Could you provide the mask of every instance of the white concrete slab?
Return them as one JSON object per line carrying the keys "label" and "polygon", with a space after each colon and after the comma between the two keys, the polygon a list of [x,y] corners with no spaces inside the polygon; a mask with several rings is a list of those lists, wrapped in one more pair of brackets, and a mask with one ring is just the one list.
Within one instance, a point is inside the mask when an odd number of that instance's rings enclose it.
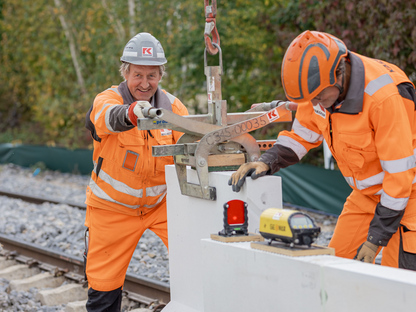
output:
{"label": "white concrete slab", "polygon": [[[168,213],[171,301],[162,312],[226,312],[233,311],[244,312],[263,311],[267,312],[284,311],[366,312],[370,311],[385,312],[403,312],[414,311],[416,306],[416,272],[373,265],[327,255],[300,257],[292,257],[250,248],[250,242],[234,243],[225,243],[211,240],[210,236],[223,228],[223,204],[230,200],[239,199],[247,202],[249,211],[249,232],[258,232],[259,216],[263,210],[273,207],[282,207],[281,188],[281,177],[271,176],[255,180],[248,178],[246,184],[239,193],[233,193],[228,183],[231,172],[210,172],[210,185],[217,187],[217,201],[212,201],[195,198],[181,194],[174,166],[166,166],[166,175],[168,190],[167,202]],[[198,183],[196,171],[188,169],[189,182]]]}
{"label": "white concrete slab", "polygon": [[[281,178],[276,176],[269,176],[254,180],[248,178],[240,193],[234,193],[228,184],[228,180],[232,172],[213,172],[209,174],[210,186],[215,186],[217,190],[217,200],[213,201],[196,198],[181,194],[175,168],[175,166],[166,166],[166,179],[168,188],[167,203],[169,242],[169,260],[171,295],[171,302],[164,308],[163,312],[177,311],[186,312],[203,311],[203,290],[201,264],[202,260],[201,239],[209,238],[211,234],[218,233],[223,227],[223,204],[230,200],[239,199],[248,203],[249,232],[258,232],[259,220],[262,211],[271,207],[282,208]],[[196,171],[188,168],[188,181],[199,184]]]}
{"label": "white concrete slab", "polygon": [[291,257],[250,248],[250,243],[237,243],[227,244],[204,238],[201,242],[202,248],[202,256],[204,312],[216,312],[237,311],[241,312],[264,311],[304,311],[365,312],[369,311],[386,312],[414,311],[416,304],[416,272],[393,268],[384,267],[326,255],[319,256]]}

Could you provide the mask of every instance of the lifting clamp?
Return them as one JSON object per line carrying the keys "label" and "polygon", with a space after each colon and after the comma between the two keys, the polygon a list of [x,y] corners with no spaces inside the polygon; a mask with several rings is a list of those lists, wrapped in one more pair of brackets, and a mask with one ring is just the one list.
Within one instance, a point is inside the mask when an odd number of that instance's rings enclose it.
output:
{"label": "lifting clamp", "polygon": [[[139,130],[168,129],[179,131],[184,133],[175,145],[160,145],[151,147],[153,156],[173,156],[180,186],[181,194],[209,200],[216,200],[217,189],[209,185],[209,171],[236,170],[242,163],[256,161],[260,156],[260,151],[272,147],[275,141],[258,141],[248,133],[274,122],[287,122],[292,120],[291,111],[296,109],[296,105],[292,102],[276,101],[254,105],[247,111],[240,113],[227,113],[227,102],[222,100],[221,89],[221,77],[223,73],[222,56],[218,32],[216,28],[216,0],[212,0],[212,5],[208,7],[208,0],[204,0],[206,16],[205,39],[206,47],[204,53],[204,72],[206,76],[207,88],[208,114],[180,116],[168,110],[152,107],[143,109],[144,118],[138,119],[137,124]],[[187,167],[196,169],[200,184],[188,182]],[[207,66],[207,52],[212,55],[219,54],[219,66]],[[213,41],[208,37],[213,32]]]}

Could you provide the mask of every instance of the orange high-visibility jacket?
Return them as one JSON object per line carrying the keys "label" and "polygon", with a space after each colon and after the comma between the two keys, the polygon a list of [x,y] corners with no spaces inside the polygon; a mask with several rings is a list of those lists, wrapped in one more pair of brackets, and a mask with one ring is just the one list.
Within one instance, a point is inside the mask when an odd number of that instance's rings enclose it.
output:
{"label": "orange high-visibility jacket", "polygon": [[[91,132],[94,142],[93,162],[94,166],[89,184],[87,188],[87,195],[86,204],[95,207],[119,212],[131,215],[139,215],[144,214],[161,202],[165,196],[167,189],[165,179],[165,165],[173,164],[173,156],[157,157],[152,157],[152,146],[159,145],[175,144],[182,133],[166,129],[140,130],[126,121],[126,111],[130,104],[134,102],[125,81],[118,86],[114,86],[97,95],[91,108],[86,117],[86,126]],[[152,107],[168,109],[179,115],[188,115],[188,111],[181,101],[165,91],[158,88],[151,101]]]}
{"label": "orange high-visibility jacket", "polygon": [[[397,213],[399,222],[412,191],[412,185],[415,181],[415,157],[414,152],[416,147],[415,98],[414,86],[403,72],[395,65],[349,52],[351,64],[351,77],[348,92],[344,101],[327,110],[319,105],[314,106],[310,103],[299,105],[291,132],[281,131],[274,149],[262,155],[260,160],[270,165],[272,172],[297,162],[312,148],[319,146],[325,138],[343,175],[350,186],[366,195],[381,195],[380,200],[381,206]],[[379,245],[385,245],[392,234],[377,233],[375,243]],[[387,229],[388,226],[376,225],[377,232],[395,232],[397,228]],[[413,223],[408,229],[415,229]]]}

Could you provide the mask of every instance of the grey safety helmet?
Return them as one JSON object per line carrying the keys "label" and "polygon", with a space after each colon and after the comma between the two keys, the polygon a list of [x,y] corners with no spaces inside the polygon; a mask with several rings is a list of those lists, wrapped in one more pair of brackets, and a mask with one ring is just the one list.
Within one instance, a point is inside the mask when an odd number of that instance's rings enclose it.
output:
{"label": "grey safety helmet", "polygon": [[123,62],[129,63],[137,65],[142,65],[153,66],[151,65],[159,66],[167,63],[162,45],[155,37],[148,33],[142,32],[133,37],[127,44],[124,49],[122,57],[119,59]]}

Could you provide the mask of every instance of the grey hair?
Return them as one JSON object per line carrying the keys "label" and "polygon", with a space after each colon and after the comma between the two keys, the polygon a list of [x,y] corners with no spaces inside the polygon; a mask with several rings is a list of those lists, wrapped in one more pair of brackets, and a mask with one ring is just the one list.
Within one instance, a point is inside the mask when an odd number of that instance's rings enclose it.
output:
{"label": "grey hair", "polygon": [[[119,69],[121,76],[125,79],[126,79],[125,77],[129,74],[130,70],[130,67],[131,63],[123,62],[122,62]],[[160,65],[159,68],[159,72],[161,76],[161,81],[165,74],[165,65]]]}

